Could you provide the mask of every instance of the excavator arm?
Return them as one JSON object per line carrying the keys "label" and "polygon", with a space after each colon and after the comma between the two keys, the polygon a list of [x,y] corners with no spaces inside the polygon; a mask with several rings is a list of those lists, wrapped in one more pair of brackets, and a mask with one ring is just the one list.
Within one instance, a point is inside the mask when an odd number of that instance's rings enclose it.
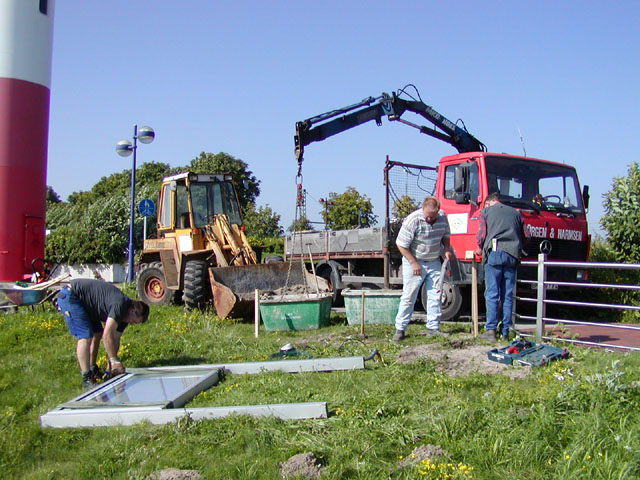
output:
{"label": "excavator arm", "polygon": [[[402,98],[395,92],[391,95],[384,93],[378,98],[368,97],[357,103],[340,109],[327,112],[296,123],[296,133],[294,139],[296,159],[300,165],[303,159],[304,147],[311,143],[324,140],[329,137],[370,121],[375,120],[379,127],[382,123],[382,117],[386,116],[389,121],[396,121],[415,128],[422,133],[433,137],[450,144],[460,152],[486,151],[485,145],[459,126],[446,118],[420,100],[409,100]],[[416,113],[432,123],[434,127],[419,125],[401,118],[406,111]]]}

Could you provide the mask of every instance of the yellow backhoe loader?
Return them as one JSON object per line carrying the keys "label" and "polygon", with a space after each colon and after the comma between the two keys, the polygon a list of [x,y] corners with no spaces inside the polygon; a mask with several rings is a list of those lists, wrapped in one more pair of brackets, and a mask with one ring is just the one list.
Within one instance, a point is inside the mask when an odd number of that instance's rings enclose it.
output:
{"label": "yellow backhoe loader", "polygon": [[296,288],[330,289],[326,281],[307,272],[303,265],[280,262],[260,264],[244,233],[240,208],[231,175],[221,174],[198,174],[186,172],[164,178],[159,192],[157,222],[158,238],[145,240],[136,280],[137,296],[150,304],[163,305],[182,300],[187,309],[202,308],[212,301],[217,314],[220,318],[247,316],[253,312],[254,289],[273,291],[287,287]]}

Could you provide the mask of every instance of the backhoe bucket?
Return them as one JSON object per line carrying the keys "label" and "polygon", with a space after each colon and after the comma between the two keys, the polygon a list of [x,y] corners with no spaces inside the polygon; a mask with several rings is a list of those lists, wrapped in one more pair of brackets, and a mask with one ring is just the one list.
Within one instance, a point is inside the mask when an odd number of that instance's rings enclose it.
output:
{"label": "backhoe bucket", "polygon": [[304,270],[299,263],[290,265],[285,262],[274,263],[223,267],[213,267],[209,269],[214,307],[218,317],[225,318],[229,316],[236,317],[249,317],[253,315],[255,294],[256,289],[263,293],[267,291],[272,292],[286,287],[287,293],[314,293],[332,291],[327,281]]}

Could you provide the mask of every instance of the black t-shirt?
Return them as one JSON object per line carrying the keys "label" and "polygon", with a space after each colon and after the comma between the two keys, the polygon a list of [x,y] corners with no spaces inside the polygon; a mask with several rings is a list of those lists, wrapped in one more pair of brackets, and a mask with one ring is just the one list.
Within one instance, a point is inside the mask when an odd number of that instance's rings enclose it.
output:
{"label": "black t-shirt", "polygon": [[70,282],[71,291],[85,308],[92,321],[99,322],[105,322],[108,317],[112,318],[117,322],[118,326],[117,330],[122,333],[128,324],[123,321],[127,316],[130,308],[132,300],[121,292],[117,287],[110,283],[101,280],[83,279],[75,279]]}

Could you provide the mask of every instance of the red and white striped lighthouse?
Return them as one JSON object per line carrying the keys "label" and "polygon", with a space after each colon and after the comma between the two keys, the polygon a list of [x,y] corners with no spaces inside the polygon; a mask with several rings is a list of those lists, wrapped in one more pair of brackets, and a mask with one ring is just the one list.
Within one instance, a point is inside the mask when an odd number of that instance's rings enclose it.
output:
{"label": "red and white striped lighthouse", "polygon": [[52,49],[54,0],[0,0],[0,281],[11,281],[27,278],[32,272],[31,261],[44,256],[44,231],[48,132]]}

